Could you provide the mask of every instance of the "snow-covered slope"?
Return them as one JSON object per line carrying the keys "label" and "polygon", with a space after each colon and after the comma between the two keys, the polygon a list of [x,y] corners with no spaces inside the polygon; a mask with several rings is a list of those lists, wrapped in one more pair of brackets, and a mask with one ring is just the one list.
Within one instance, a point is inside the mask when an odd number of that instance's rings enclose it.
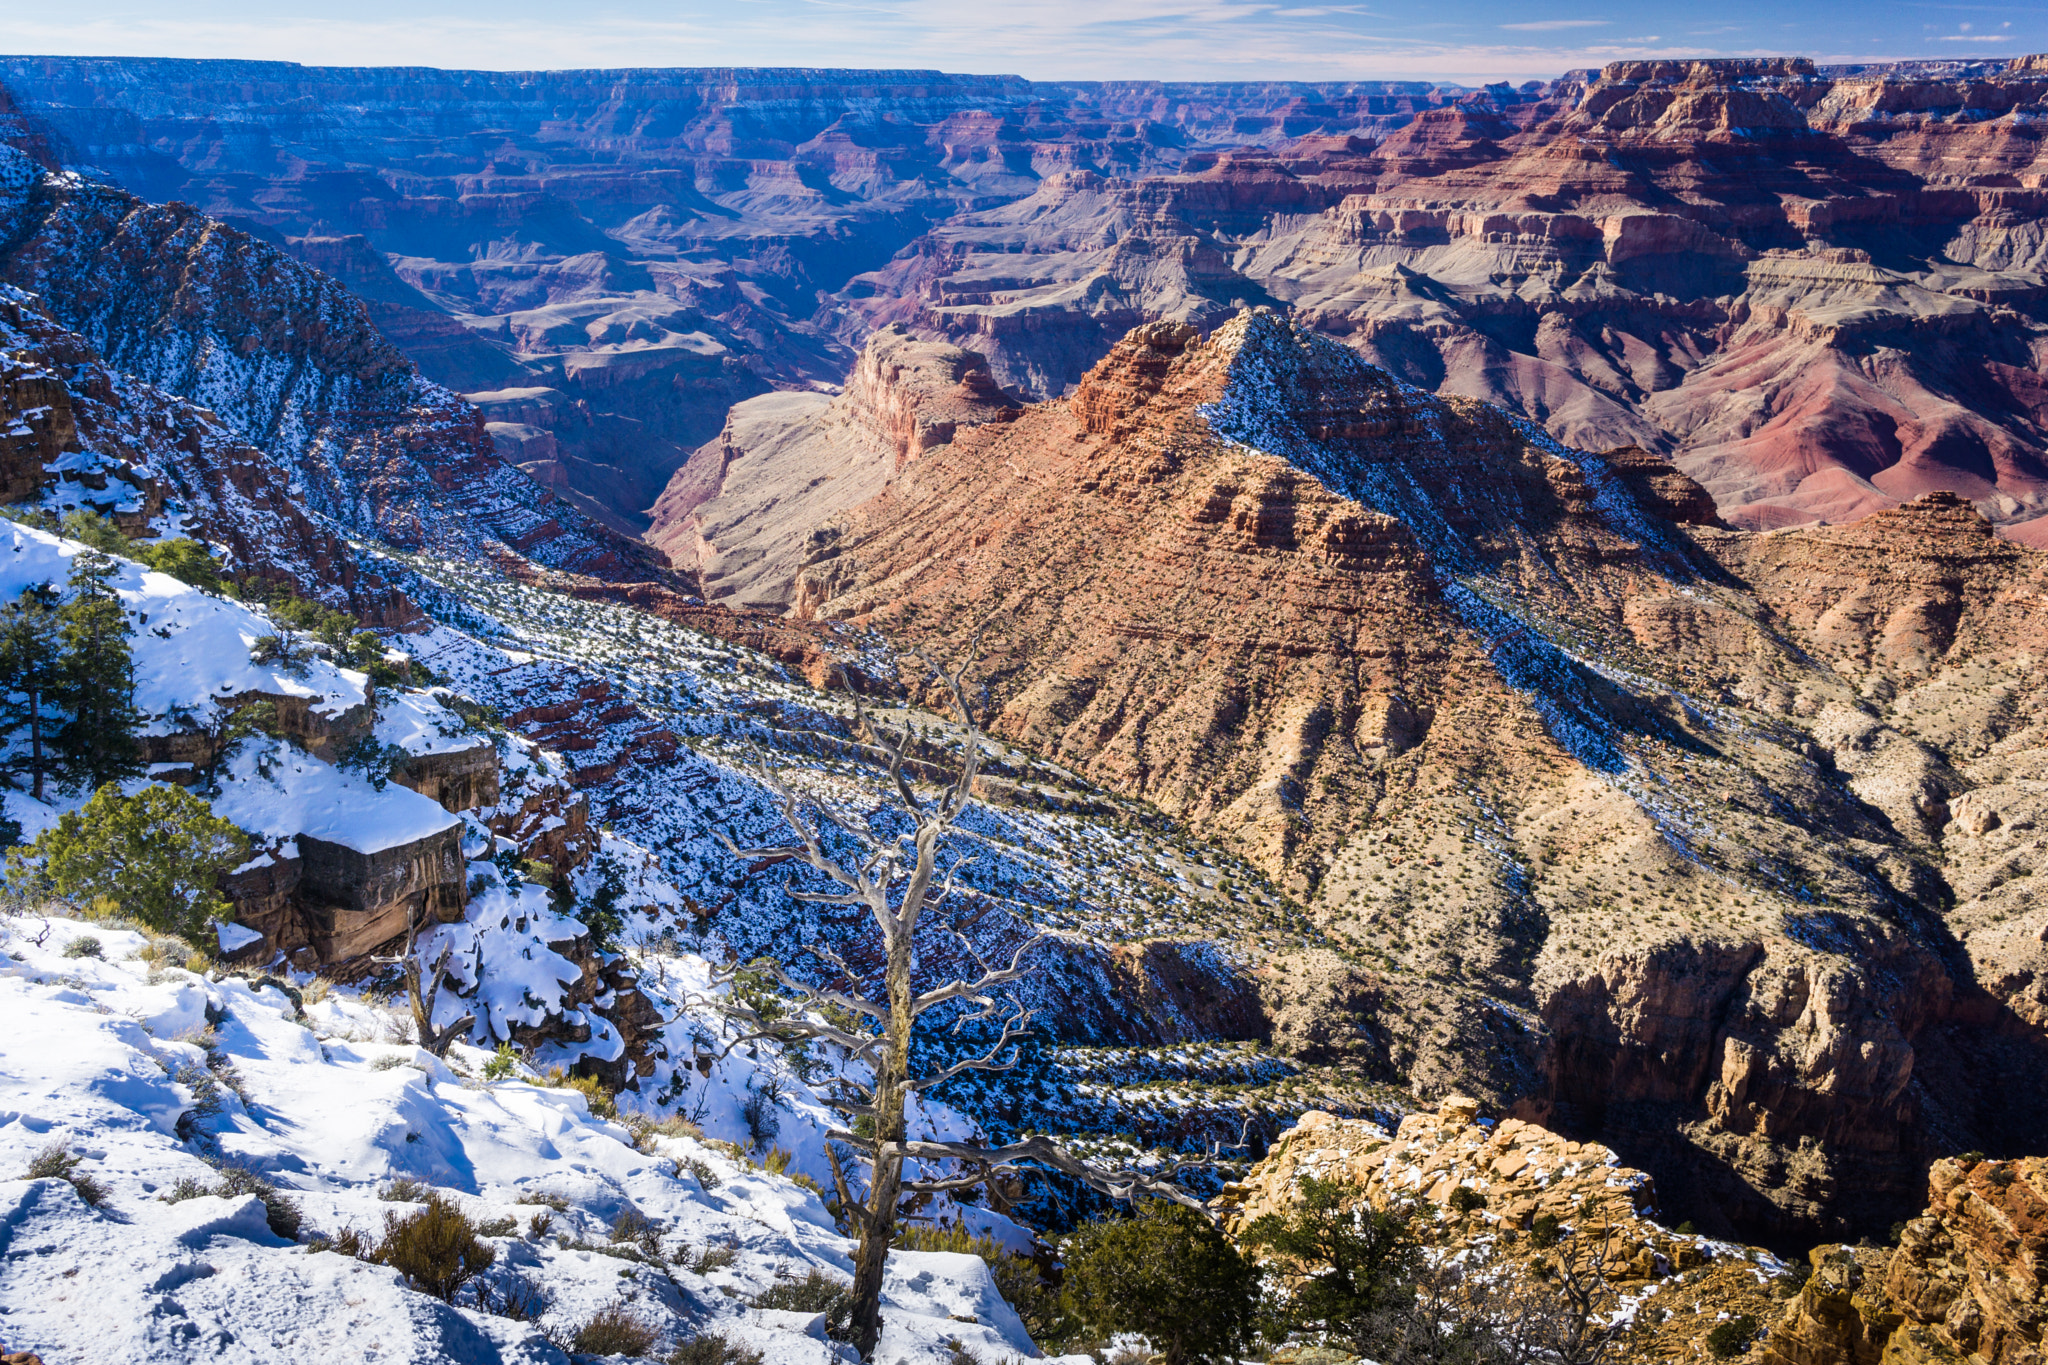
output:
{"label": "snow-covered slope", "polygon": [[[372,704],[367,676],[315,656],[291,665],[254,662],[251,649],[277,628],[256,608],[215,597],[128,560],[116,560],[118,570],[109,582],[131,619],[137,707],[144,714],[143,735],[167,736],[186,730],[220,706],[257,697],[301,703],[318,724],[332,722]],[[275,739],[255,742],[233,761],[216,804],[217,813],[272,841],[307,833],[369,854],[453,828],[457,819],[433,801],[394,783],[377,788],[365,773],[337,768]],[[83,544],[19,524],[0,522],[0,599],[9,600],[40,582],[64,586]],[[7,810],[31,838],[71,802],[54,795],[50,806],[9,791]],[[435,704],[416,693],[404,700],[408,716]],[[457,718],[442,710],[444,720],[459,726]]]}
{"label": "snow-covered slope", "polygon": [[[63,1143],[106,1197],[92,1208],[63,1180],[0,1179],[0,1341],[57,1365],[118,1365],[122,1362],[564,1362],[542,1330],[561,1336],[617,1300],[659,1329],[662,1344],[713,1331],[792,1365],[838,1358],[799,1315],[750,1310],[744,1301],[784,1278],[849,1272],[848,1250],[815,1193],[695,1136],[641,1135],[591,1115],[581,1092],[478,1078],[488,1054],[457,1045],[446,1063],[397,1040],[406,1030],[385,1008],[337,989],[299,1011],[276,984],[209,978],[141,959],[149,940],[135,932],[30,916],[0,921],[0,1177],[20,1175],[39,1152]],[[507,1220],[493,1267],[450,1306],[404,1287],[395,1271],[298,1244],[273,1232],[257,1195],[165,1199],[182,1180],[216,1186],[221,1165],[255,1172],[298,1204],[304,1238],[356,1228],[370,1235],[417,1204],[380,1198],[399,1179],[431,1185],[480,1222]],[[977,1258],[933,1253],[893,1256],[883,1361],[942,1362],[950,1339],[991,1360],[1034,1351]],[[700,1081],[693,1105],[710,1134],[731,1126],[755,1074],[738,1054]],[[607,1229],[629,1208],[654,1222],[665,1264],[621,1256]],[[523,1280],[553,1300],[538,1325],[491,1314]],[[692,1271],[690,1252],[730,1247],[731,1263]],[[811,1118],[817,1103],[793,1081],[788,1106]],[[96,955],[69,955],[91,938]]]}

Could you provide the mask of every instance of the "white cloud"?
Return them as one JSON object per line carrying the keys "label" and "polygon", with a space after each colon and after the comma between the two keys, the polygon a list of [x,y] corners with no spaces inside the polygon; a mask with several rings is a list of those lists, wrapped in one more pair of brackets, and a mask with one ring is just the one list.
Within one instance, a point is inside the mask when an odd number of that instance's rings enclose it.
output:
{"label": "white cloud", "polygon": [[[926,68],[957,72],[1012,73],[1039,80],[1443,80],[1464,83],[1545,78],[1615,60],[1805,53],[1819,61],[1873,61],[1926,55],[1935,35],[1903,23],[1824,37],[1837,48],[1822,51],[1810,33],[1705,27],[1668,42],[1660,36],[1598,36],[1590,31],[1620,23],[1599,18],[1531,19],[1496,26],[1517,9],[1455,0],[1420,13],[1355,0],[1038,0],[1029,5],[973,6],[954,0],[608,0],[573,12],[550,0],[357,0],[312,19],[298,4],[263,0],[185,0],[144,10],[129,0],[75,0],[69,9],[28,18],[14,6],[0,42],[14,52],[268,59],[319,65],[413,65],[460,69],[757,66]],[[1941,41],[1991,44],[2002,39],[1967,33]],[[1663,13],[1653,9],[1629,23],[1662,26]]]}

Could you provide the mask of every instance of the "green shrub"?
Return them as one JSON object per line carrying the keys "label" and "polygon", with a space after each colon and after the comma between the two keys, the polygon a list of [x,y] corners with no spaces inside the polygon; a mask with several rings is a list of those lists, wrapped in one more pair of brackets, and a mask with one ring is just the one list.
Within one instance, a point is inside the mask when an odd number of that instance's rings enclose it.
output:
{"label": "green shrub", "polygon": [[1532,1246],[1538,1249],[1547,1249],[1557,1244],[1562,1239],[1562,1229],[1560,1220],[1554,1213],[1542,1213],[1533,1220],[1530,1230],[1530,1239]]}
{"label": "green shrub", "polygon": [[1132,1219],[1083,1225],[1064,1242],[1064,1303],[1086,1332],[1105,1338],[1124,1332],[1143,1333],[1162,1354],[1166,1365],[1226,1361],[1242,1353],[1251,1336],[1257,1310],[1261,1278],[1259,1267],[1245,1258],[1200,1214],[1172,1203],[1154,1202],[1142,1205]]}
{"label": "green shrub", "polygon": [[734,1342],[719,1334],[707,1333],[692,1338],[676,1346],[667,1359],[667,1365],[763,1365],[764,1357],[760,1351]]}
{"label": "green shrub", "polygon": [[106,554],[125,556],[132,556],[135,548],[128,538],[111,519],[99,513],[87,510],[75,510],[65,515],[60,522],[61,534],[65,537],[85,544]]}
{"label": "green shrub", "polygon": [[378,1199],[388,1202],[420,1202],[432,1196],[432,1188],[424,1182],[407,1177],[396,1177],[378,1192]]}
{"label": "green shrub", "polygon": [[854,1305],[849,1285],[816,1268],[811,1268],[802,1280],[782,1281],[750,1300],[753,1308],[826,1314],[827,1335],[836,1340],[845,1340],[850,1332]]}
{"label": "green shrub", "polygon": [[560,1067],[551,1070],[545,1080],[550,1087],[571,1089],[585,1095],[591,1115],[608,1120],[617,1118],[618,1111],[615,1096],[595,1076],[569,1076]]}
{"label": "green shrub", "polygon": [[1741,1314],[1719,1323],[1706,1334],[1705,1343],[1709,1353],[1718,1359],[1729,1359],[1742,1355],[1748,1348],[1761,1326],[1755,1315]]}
{"label": "green shrub", "polygon": [[67,958],[103,958],[103,945],[99,939],[91,935],[83,935],[71,941],[66,947],[63,955]]}
{"label": "green shrub", "polygon": [[478,1226],[443,1195],[429,1192],[420,1211],[402,1216],[396,1210],[385,1215],[385,1233],[372,1259],[398,1270],[416,1289],[448,1302],[469,1281],[495,1262],[496,1251],[478,1238]]}
{"label": "green shrub", "polygon": [[518,1067],[518,1059],[509,1041],[501,1041],[494,1055],[485,1062],[482,1071],[484,1079],[493,1082],[503,1080],[516,1074]]}
{"label": "green shrub", "polygon": [[206,802],[176,786],[149,785],[130,798],[112,784],[101,787],[81,809],[65,813],[30,845],[7,850],[8,879],[15,882],[44,882],[57,895],[83,904],[106,898],[152,929],[200,941],[210,918],[226,918],[231,911],[216,889],[218,874],[248,859],[248,838],[233,824],[215,817]]}
{"label": "green shrub", "polygon": [[571,1347],[576,1353],[605,1356],[644,1356],[652,1349],[658,1337],[657,1330],[634,1313],[621,1301],[607,1305],[577,1329],[571,1340]]}
{"label": "green shrub", "polygon": [[219,564],[201,543],[183,537],[134,545],[127,553],[150,568],[206,592],[216,595],[227,595],[228,585],[221,573]]}
{"label": "green shrub", "polygon": [[1461,1185],[1452,1191],[1448,1200],[1449,1207],[1454,1213],[1467,1214],[1485,1207],[1487,1202],[1484,1194],[1476,1189]]}
{"label": "green shrub", "polygon": [[82,1159],[70,1153],[66,1141],[59,1140],[45,1147],[31,1160],[25,1179],[61,1179],[70,1184],[83,1202],[94,1208],[104,1206],[110,1192],[91,1174],[77,1170]]}
{"label": "green shrub", "polygon": [[1284,1215],[1264,1215],[1245,1231],[1244,1242],[1271,1255],[1298,1276],[1286,1301],[1289,1328],[1343,1338],[1360,1351],[1374,1353],[1378,1317],[1415,1299],[1414,1281],[1422,1262],[1422,1248],[1405,1220],[1357,1199],[1355,1188],[1343,1182],[1309,1178],[1302,1181],[1300,1201]]}

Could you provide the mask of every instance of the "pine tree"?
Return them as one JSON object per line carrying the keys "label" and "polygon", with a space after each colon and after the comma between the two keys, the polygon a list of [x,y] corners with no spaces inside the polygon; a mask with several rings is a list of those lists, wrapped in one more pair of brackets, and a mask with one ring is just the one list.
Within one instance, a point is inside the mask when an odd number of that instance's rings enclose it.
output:
{"label": "pine tree", "polygon": [[230,822],[214,816],[206,801],[178,787],[152,784],[129,798],[113,787],[103,787],[79,810],[68,812],[27,847],[8,851],[7,876],[20,888],[44,888],[80,906],[107,899],[152,928],[204,943],[208,918],[229,920],[232,909],[218,892],[218,875],[249,858],[248,837]]}
{"label": "pine tree", "polygon": [[64,647],[59,701],[72,718],[55,736],[65,778],[90,790],[141,771],[135,732],[139,719],[133,704],[134,682],[128,617],[110,582],[120,568],[115,560],[93,550],[76,557],[69,580],[70,597],[58,609]]}
{"label": "pine tree", "polygon": [[50,583],[29,586],[15,601],[0,608],[0,722],[11,735],[26,730],[26,754],[7,763],[8,774],[26,772],[31,778],[31,795],[38,800],[44,799],[46,778],[54,768],[54,756],[49,749],[50,716],[46,713],[55,692],[61,689],[62,660],[58,595]]}

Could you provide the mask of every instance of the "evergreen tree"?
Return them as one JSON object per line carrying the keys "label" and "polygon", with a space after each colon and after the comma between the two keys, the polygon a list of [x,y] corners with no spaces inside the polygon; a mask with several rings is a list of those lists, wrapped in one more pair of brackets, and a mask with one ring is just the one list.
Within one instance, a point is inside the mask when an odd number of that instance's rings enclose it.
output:
{"label": "evergreen tree", "polygon": [[58,609],[64,647],[59,700],[72,719],[57,732],[56,745],[66,779],[91,790],[141,771],[135,732],[139,719],[133,704],[134,682],[128,617],[110,582],[119,570],[117,562],[103,553],[89,551],[76,557],[69,580],[70,597]]}
{"label": "evergreen tree", "polygon": [[1090,1332],[1105,1337],[1130,1331],[1145,1334],[1164,1365],[1215,1365],[1237,1359],[1255,1335],[1262,1277],[1260,1266],[1244,1257],[1202,1215],[1173,1203],[1146,1201],[1131,1219],[1084,1224],[1066,1239],[1061,1249],[1066,1268],[1061,1304]]}
{"label": "evergreen tree", "polygon": [[1412,1308],[1416,1298],[1415,1279],[1424,1266],[1422,1247],[1404,1218],[1372,1208],[1347,1182],[1309,1177],[1301,1182],[1299,1200],[1285,1216],[1270,1213],[1256,1221],[1243,1235],[1245,1245],[1273,1254],[1295,1274],[1289,1298],[1291,1325],[1377,1358],[1393,1357],[1388,1337],[1398,1335],[1403,1313]]}
{"label": "evergreen tree", "polygon": [[202,943],[208,918],[227,919],[232,911],[217,889],[219,875],[249,858],[250,845],[242,830],[214,815],[206,801],[175,786],[149,785],[130,798],[112,786],[101,787],[81,809],[68,812],[27,847],[8,850],[7,875],[20,889],[46,889],[81,906],[108,899],[150,927]]}
{"label": "evergreen tree", "polygon": [[25,731],[26,752],[21,758],[10,758],[6,766],[9,775],[26,772],[31,780],[31,794],[38,800],[44,799],[46,778],[55,766],[49,743],[50,719],[47,710],[62,681],[61,625],[58,614],[60,599],[51,584],[30,585],[15,601],[0,608],[0,721],[12,735]]}

